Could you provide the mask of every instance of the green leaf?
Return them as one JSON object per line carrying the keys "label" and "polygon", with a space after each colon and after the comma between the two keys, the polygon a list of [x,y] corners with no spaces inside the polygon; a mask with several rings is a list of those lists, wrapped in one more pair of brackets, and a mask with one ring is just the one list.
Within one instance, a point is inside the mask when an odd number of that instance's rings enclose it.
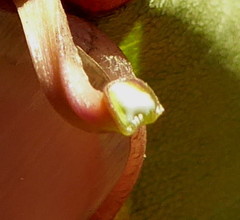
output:
{"label": "green leaf", "polygon": [[159,97],[165,109],[165,113],[156,124],[150,126],[148,133],[148,143],[147,156],[141,178],[132,196],[131,219],[138,220],[148,219],[152,220],[165,219],[169,220],[176,219],[238,219],[240,207],[240,152],[239,148],[240,144],[240,46],[240,1],[232,0],[150,0],[134,0],[128,6],[117,11],[113,14],[103,18],[99,22],[99,27],[105,31],[113,40],[119,44],[133,65],[137,74],[152,87]]}

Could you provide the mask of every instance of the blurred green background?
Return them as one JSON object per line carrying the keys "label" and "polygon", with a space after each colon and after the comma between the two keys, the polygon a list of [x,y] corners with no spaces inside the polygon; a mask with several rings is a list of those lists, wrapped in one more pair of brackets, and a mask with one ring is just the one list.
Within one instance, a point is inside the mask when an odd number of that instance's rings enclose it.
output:
{"label": "blurred green background", "polygon": [[131,197],[125,207],[121,219],[142,220],[193,220],[198,219],[225,220],[233,220],[240,219],[240,58],[240,0],[136,0],[112,14],[98,19],[98,26],[108,34],[119,45],[133,65],[136,74],[150,84],[157,94],[165,109],[165,113],[154,125],[148,126],[148,134],[147,157],[139,180]]}

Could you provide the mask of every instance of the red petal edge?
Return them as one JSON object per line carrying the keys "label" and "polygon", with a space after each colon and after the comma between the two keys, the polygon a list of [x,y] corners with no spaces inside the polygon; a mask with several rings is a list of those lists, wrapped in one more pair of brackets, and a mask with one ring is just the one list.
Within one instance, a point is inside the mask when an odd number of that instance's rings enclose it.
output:
{"label": "red petal edge", "polygon": [[120,178],[116,184],[103,202],[95,213],[89,220],[113,220],[117,213],[120,209],[132,190],[138,178],[143,163],[146,145],[146,127],[141,127],[131,138],[131,148],[128,161],[124,170]]}

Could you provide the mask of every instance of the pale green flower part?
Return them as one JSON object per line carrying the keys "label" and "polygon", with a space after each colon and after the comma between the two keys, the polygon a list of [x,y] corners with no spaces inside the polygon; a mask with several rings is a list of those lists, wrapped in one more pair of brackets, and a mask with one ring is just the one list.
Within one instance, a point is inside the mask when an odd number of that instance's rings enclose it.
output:
{"label": "pale green flower part", "polygon": [[116,120],[119,131],[125,135],[131,135],[142,125],[149,124],[155,122],[164,110],[160,104],[156,96],[149,86],[141,80],[136,79],[124,80],[120,80],[114,81],[109,84],[105,90],[108,100],[113,117]]}

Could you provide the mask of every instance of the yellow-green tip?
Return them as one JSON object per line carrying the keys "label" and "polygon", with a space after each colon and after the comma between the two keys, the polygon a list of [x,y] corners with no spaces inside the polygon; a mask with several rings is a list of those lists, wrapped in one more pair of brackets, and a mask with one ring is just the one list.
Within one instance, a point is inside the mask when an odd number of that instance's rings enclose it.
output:
{"label": "yellow-green tip", "polygon": [[108,101],[110,111],[118,127],[119,131],[123,134],[128,136],[133,134],[141,125],[149,124],[155,122],[164,110],[159,102],[157,97],[149,86],[145,83],[139,79],[134,78],[132,79],[123,79],[114,81],[107,85],[104,91]]}

